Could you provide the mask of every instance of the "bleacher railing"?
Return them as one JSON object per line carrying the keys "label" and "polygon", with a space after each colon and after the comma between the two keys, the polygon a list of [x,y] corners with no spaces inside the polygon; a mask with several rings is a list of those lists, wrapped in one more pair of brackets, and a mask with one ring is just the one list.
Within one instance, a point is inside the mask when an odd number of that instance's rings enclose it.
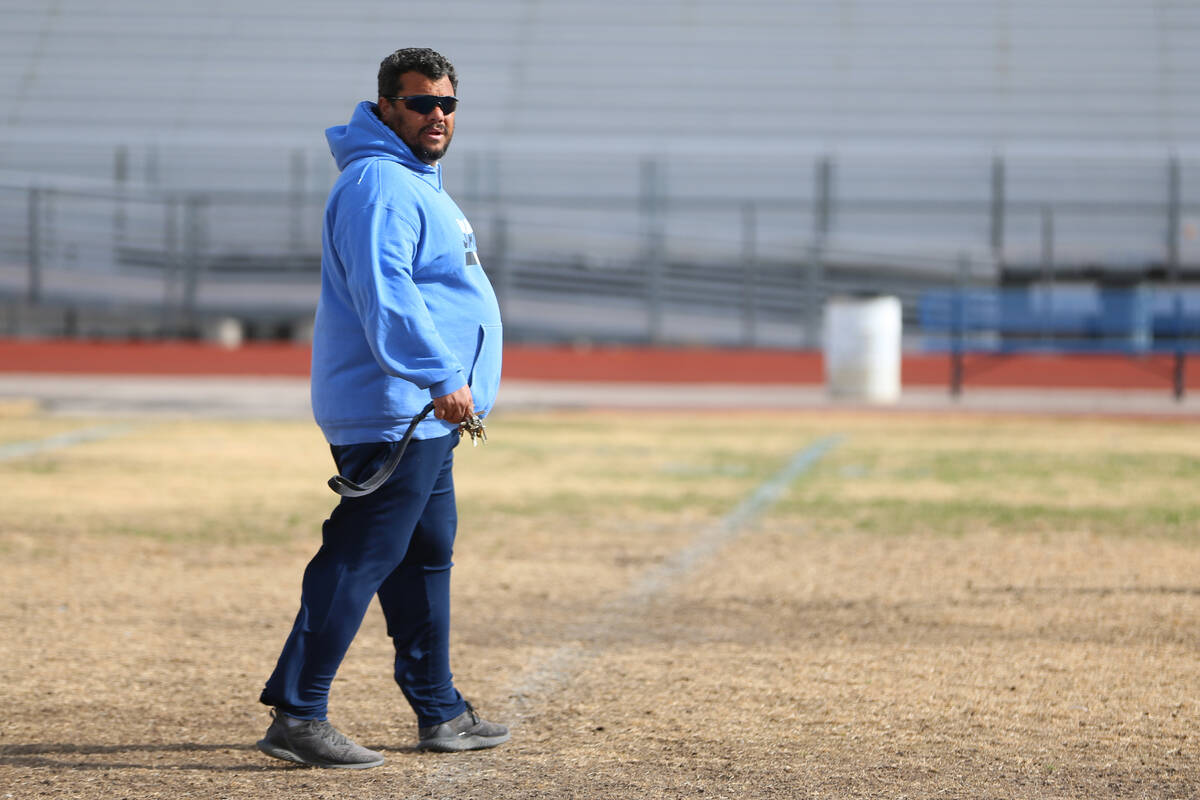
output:
{"label": "bleacher railing", "polygon": [[[772,184],[762,197],[748,181],[743,195],[720,194],[696,174],[656,159],[635,161],[627,191],[566,185],[520,191],[507,184],[505,160],[467,159],[454,195],[476,228],[483,264],[494,280],[514,338],[617,340],[817,348],[824,304],[834,294],[891,294],[901,297],[908,333],[920,332],[922,293],[967,277],[964,285],[994,287],[1015,276],[1030,285],[1057,287],[1085,282],[1093,292],[1111,278],[1157,290],[1200,282],[1200,203],[1185,192],[1179,160],[1156,166],[1129,199],[1080,198],[1042,180],[1042,173],[998,160],[948,172],[955,180],[931,186],[910,180],[919,173],[821,158],[795,174],[809,179],[808,185]],[[115,181],[0,177],[0,296],[7,308],[62,313],[64,333],[85,333],[87,314],[134,318],[168,336],[186,333],[213,316],[232,316],[271,328],[301,324],[316,305],[323,196],[306,180],[280,180],[283,191],[188,191]],[[1068,347],[1063,331],[1039,317],[1031,341]],[[24,315],[10,311],[0,322],[19,333]],[[1101,302],[1100,314],[1134,313]]]}

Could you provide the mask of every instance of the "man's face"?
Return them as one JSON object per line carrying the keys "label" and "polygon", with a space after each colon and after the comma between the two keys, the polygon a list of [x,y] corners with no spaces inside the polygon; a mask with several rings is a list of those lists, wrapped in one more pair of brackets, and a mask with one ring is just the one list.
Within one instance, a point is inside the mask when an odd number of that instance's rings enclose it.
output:
{"label": "man's face", "polygon": [[[444,155],[452,137],[454,126],[454,113],[446,115],[439,106],[435,106],[429,114],[421,114],[406,108],[404,101],[392,101],[380,96],[378,103],[382,121],[407,144],[416,157],[428,164],[434,164]],[[434,82],[416,71],[401,74],[396,96],[427,95],[445,96],[455,94],[448,76]]]}

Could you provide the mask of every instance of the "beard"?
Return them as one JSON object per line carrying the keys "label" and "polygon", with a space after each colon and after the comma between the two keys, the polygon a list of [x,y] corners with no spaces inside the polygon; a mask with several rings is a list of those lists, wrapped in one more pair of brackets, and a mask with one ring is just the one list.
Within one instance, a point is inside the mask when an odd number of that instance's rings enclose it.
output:
{"label": "beard", "polygon": [[447,150],[451,140],[451,136],[448,131],[441,146],[437,148],[431,148],[423,146],[419,142],[419,134],[417,141],[407,143],[415,157],[428,164],[433,164],[444,156]]}

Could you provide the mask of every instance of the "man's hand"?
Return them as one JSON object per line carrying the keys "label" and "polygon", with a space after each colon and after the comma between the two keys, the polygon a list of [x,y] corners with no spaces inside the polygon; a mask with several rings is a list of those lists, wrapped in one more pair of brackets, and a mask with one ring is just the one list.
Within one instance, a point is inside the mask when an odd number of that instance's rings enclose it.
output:
{"label": "man's hand", "polygon": [[465,386],[450,394],[434,398],[434,414],[436,418],[455,424],[463,423],[473,412],[473,399],[469,386]]}

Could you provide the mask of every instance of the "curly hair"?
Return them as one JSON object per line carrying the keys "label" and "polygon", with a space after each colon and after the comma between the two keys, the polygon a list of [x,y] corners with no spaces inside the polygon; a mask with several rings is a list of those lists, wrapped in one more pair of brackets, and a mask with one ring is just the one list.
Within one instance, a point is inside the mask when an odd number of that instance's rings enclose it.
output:
{"label": "curly hair", "polygon": [[378,75],[378,96],[387,97],[395,95],[398,90],[401,75],[408,72],[417,72],[434,82],[447,76],[456,92],[458,83],[456,72],[452,63],[442,55],[429,48],[404,48],[396,51],[382,60]]}

